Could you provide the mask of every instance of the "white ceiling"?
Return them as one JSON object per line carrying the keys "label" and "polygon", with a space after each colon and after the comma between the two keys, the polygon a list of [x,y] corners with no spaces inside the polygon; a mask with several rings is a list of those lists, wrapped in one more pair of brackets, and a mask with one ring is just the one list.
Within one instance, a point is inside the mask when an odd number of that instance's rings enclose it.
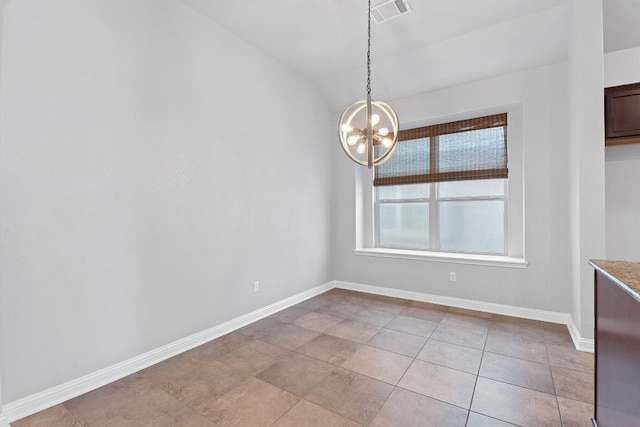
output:
{"label": "white ceiling", "polygon": [[[567,56],[571,24],[572,0],[408,0],[413,12],[378,25],[372,23],[372,85],[374,98],[391,100],[410,95],[563,60]],[[180,0],[225,28],[318,84],[333,111],[338,111],[352,101],[365,95],[367,2],[363,0],[318,0],[312,1],[290,0]],[[605,51],[612,51],[640,45],[640,0],[604,0]],[[384,0],[372,0],[373,7]]]}

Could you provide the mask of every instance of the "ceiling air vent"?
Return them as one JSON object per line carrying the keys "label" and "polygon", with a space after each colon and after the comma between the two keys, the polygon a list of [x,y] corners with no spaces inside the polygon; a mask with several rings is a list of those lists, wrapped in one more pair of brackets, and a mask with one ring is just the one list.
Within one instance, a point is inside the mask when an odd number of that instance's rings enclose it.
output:
{"label": "ceiling air vent", "polygon": [[408,13],[412,10],[409,5],[405,0],[387,0],[371,8],[371,15],[376,23],[379,24]]}

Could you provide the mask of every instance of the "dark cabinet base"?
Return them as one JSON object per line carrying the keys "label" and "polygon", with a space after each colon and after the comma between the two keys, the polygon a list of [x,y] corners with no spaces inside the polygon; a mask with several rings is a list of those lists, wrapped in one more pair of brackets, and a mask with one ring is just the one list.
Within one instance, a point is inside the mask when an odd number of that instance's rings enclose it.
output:
{"label": "dark cabinet base", "polygon": [[595,415],[593,425],[599,427],[640,427],[640,302],[629,292],[622,287],[608,275],[596,269],[595,280],[595,314],[596,318],[595,331]]}

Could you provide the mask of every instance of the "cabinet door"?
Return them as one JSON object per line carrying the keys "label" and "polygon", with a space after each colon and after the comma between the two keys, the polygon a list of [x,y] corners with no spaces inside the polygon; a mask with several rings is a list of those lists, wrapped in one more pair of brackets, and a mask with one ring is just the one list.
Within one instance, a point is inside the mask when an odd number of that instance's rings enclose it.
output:
{"label": "cabinet door", "polygon": [[605,89],[606,138],[614,138],[636,136],[640,136],[640,84],[635,84]]}

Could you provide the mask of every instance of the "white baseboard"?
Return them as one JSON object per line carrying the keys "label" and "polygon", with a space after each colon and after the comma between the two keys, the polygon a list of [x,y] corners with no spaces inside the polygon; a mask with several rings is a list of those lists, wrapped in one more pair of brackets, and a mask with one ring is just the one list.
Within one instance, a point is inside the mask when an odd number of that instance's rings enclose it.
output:
{"label": "white baseboard", "polygon": [[329,282],[298,294],[213,327],[127,360],[65,383],[9,403],[3,406],[0,415],[0,427],[8,427],[8,422],[12,422],[53,406],[98,388],[191,349],[196,347],[277,312],[315,296],[335,287],[335,282]]}
{"label": "white baseboard", "polygon": [[567,325],[568,330],[576,348],[581,351],[594,352],[594,340],[582,338],[570,314],[566,313],[548,311],[465,299],[423,293],[347,282],[337,281],[335,287],[350,290],[411,300],[431,303],[491,313]]}
{"label": "white baseboard", "polygon": [[577,327],[572,318],[571,317],[569,322],[567,325],[569,332],[575,345],[577,349],[581,351],[593,353],[595,350],[595,340],[591,339],[583,338],[580,333]]}

